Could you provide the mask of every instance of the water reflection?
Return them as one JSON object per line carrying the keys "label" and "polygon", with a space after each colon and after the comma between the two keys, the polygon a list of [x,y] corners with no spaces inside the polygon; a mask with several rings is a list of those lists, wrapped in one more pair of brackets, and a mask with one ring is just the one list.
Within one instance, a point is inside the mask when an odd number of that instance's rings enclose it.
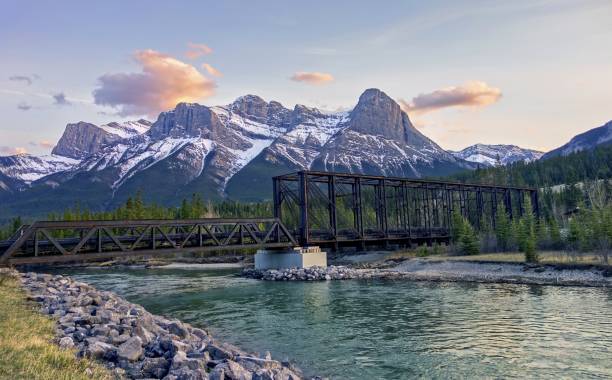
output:
{"label": "water reflection", "polygon": [[76,270],[68,274],[104,289],[113,290],[153,312],[175,317],[210,328],[216,336],[256,352],[270,351],[277,357],[295,359],[303,369],[335,378],[399,378],[416,377],[441,378],[610,377],[612,357],[612,293],[610,289],[551,287],[466,283],[438,283],[395,281],[347,281],[307,283],[261,282],[239,278],[233,270],[182,270],[178,269],[126,270]]}

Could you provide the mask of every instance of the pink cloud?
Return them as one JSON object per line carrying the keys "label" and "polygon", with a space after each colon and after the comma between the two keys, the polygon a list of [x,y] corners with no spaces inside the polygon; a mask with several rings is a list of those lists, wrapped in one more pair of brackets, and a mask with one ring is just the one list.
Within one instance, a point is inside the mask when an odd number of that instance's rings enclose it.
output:
{"label": "pink cloud", "polygon": [[413,98],[411,102],[400,99],[399,103],[405,111],[423,114],[445,108],[461,106],[466,107],[480,107],[489,105],[495,103],[501,98],[502,94],[501,90],[490,86],[486,83],[481,81],[471,81],[459,86],[453,86],[439,89],[429,93],[420,94]]}
{"label": "pink cloud", "polygon": [[185,54],[185,56],[189,59],[195,59],[201,57],[201,56],[211,54],[213,51],[210,47],[204,44],[201,44],[189,42],[188,45],[190,49]]}
{"label": "pink cloud", "polygon": [[56,145],[51,142],[47,140],[43,140],[39,142],[40,147],[44,148],[48,148],[49,149],[54,147]]}
{"label": "pink cloud", "polygon": [[334,78],[331,74],[318,72],[296,72],[290,79],[294,81],[307,83],[309,84],[318,85],[325,84],[334,80]]}
{"label": "pink cloud", "polygon": [[222,77],[223,75],[223,73],[209,64],[208,63],[204,63],[203,65],[202,63],[202,68],[203,68],[211,75],[215,77]]}
{"label": "pink cloud", "polygon": [[0,146],[0,153],[6,155],[8,155],[27,154],[27,152],[26,148],[22,147],[18,147]]}
{"label": "pink cloud", "polygon": [[177,59],[153,50],[136,51],[135,59],[142,67],[142,73],[127,73],[105,74],[99,78],[99,87],[93,91],[94,100],[95,104],[118,108],[120,115],[148,115],[155,118],[158,113],[173,108],[178,102],[194,102],[213,94],[216,84],[201,73],[193,66]]}

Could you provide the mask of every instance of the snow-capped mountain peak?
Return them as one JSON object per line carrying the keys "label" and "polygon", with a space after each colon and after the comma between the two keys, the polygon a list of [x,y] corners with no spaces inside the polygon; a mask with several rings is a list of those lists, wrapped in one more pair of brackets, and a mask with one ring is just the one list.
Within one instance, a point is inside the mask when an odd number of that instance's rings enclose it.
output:
{"label": "snow-capped mountain peak", "polygon": [[28,154],[19,154],[17,155],[0,157],[0,172],[6,176],[23,182],[28,184],[41,178],[54,173],[70,170],[79,164],[79,160],[57,155],[52,155],[36,156]]}
{"label": "snow-capped mountain peak", "polygon": [[494,144],[495,145],[479,143],[468,147],[460,151],[456,151],[450,152],[456,157],[466,161],[472,162],[486,166],[492,166],[505,165],[519,161],[531,162],[538,159],[545,153],[534,150],[522,148],[514,145]]}
{"label": "snow-capped mountain peak", "polygon": [[53,194],[54,202],[73,204],[76,197],[85,202],[95,200],[107,207],[119,204],[140,189],[149,199],[164,204],[171,204],[199,192],[204,198],[265,199],[271,196],[271,175],[306,169],[354,172],[415,177],[444,174],[474,166],[454,157],[414,128],[408,116],[393,99],[380,90],[370,89],[363,93],[354,109],[348,112],[324,112],[312,107],[297,105],[290,109],[275,101],[267,101],[256,95],[245,95],[226,105],[208,106],[192,103],[180,103],[172,110],[162,112],[154,123],[138,121],[99,125],[83,122],[69,124],[53,152],[55,156],[67,157],[65,163],[53,166],[43,159],[37,165],[48,169],[25,173],[17,163],[7,163],[0,173],[4,187],[14,186],[12,181],[18,181],[24,189],[23,198],[27,198],[31,187],[33,196]]}

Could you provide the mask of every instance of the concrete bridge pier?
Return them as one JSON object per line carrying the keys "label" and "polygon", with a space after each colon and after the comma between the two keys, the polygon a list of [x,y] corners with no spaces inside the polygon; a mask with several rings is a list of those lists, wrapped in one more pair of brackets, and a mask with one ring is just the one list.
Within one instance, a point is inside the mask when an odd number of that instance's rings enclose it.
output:
{"label": "concrete bridge pier", "polygon": [[282,250],[274,250],[264,249],[258,250],[255,256],[255,268],[260,270],[273,269],[306,268],[315,266],[320,267],[327,267],[327,253],[323,251],[317,246],[311,246],[309,247],[298,247]]}

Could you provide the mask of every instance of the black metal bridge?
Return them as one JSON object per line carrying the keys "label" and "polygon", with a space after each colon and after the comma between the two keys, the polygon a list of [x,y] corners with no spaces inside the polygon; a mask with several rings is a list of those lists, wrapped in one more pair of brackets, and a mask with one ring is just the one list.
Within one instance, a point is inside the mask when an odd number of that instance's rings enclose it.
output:
{"label": "black metal bridge", "polygon": [[471,184],[453,182],[309,171],[300,172],[273,177],[275,215],[296,237],[301,245],[327,245],[336,248],[343,245],[353,245],[364,246],[368,244],[382,245],[392,243],[408,245],[412,244],[448,243],[450,239],[451,216],[456,209],[477,229],[487,226],[494,227],[498,210],[505,210],[511,218],[523,215],[529,202],[535,215],[539,216],[537,189],[518,187]]}
{"label": "black metal bridge", "polygon": [[250,248],[283,248],[292,247],[298,244],[294,237],[277,218],[231,219],[223,219],[160,220],[86,221],[42,221],[20,228],[10,240],[0,242],[0,265],[10,265],[95,260],[144,255],[169,255],[182,252],[198,252],[232,250]]}
{"label": "black metal bridge", "polygon": [[528,198],[533,211],[538,216],[538,195],[535,189],[361,175],[307,171],[302,171],[273,178],[274,218],[237,218],[176,220],[63,221],[41,221],[22,227],[8,240],[0,242],[0,265],[9,265],[110,259],[120,257],[154,255],[169,255],[185,252],[198,252],[262,248],[270,249],[314,245],[331,247],[399,244],[403,245],[441,243],[450,241],[451,215],[456,209],[477,228],[495,225],[495,217],[501,208],[511,217],[524,214]]}

